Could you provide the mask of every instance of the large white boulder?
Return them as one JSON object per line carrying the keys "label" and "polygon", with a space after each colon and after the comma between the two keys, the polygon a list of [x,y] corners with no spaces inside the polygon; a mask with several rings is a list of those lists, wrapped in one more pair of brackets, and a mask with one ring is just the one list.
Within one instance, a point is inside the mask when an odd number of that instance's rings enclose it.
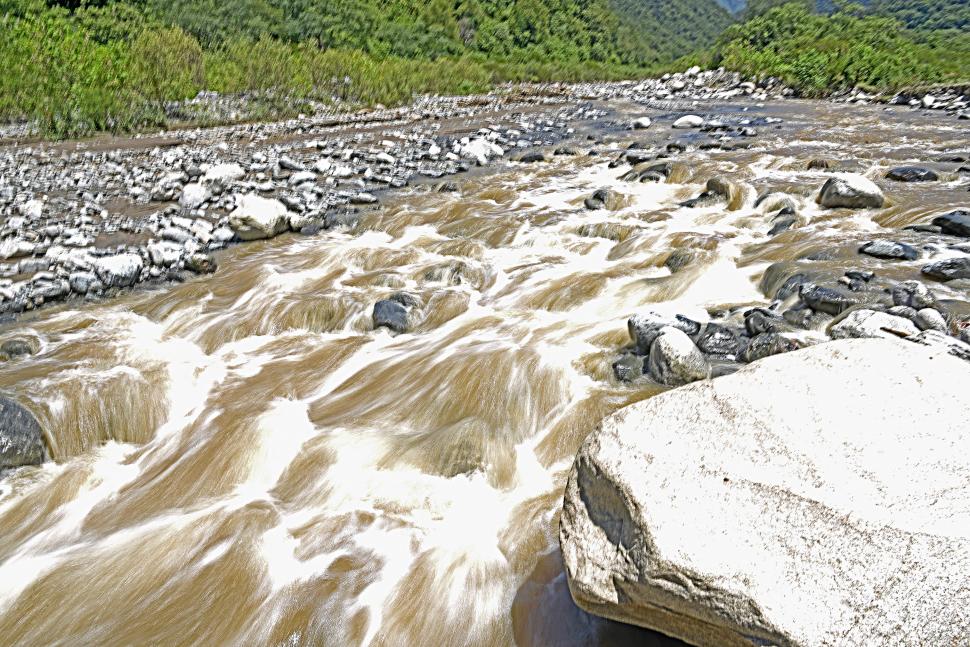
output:
{"label": "large white boulder", "polygon": [[503,157],[504,153],[504,149],[496,144],[483,137],[479,137],[460,147],[460,157],[473,160],[480,165],[485,165],[490,159]]}
{"label": "large white boulder", "polygon": [[837,341],[764,360],[727,377],[696,383],[633,405],[605,420],[580,449],[567,487],[561,521],[561,545],[572,595],[581,607],[596,614],[652,628],[697,645],[962,645],[970,634],[970,448],[969,363],[948,355],[947,351],[902,340],[866,339]]}
{"label": "large white boulder", "polygon": [[241,240],[248,241],[260,239],[271,238],[287,230],[289,226],[288,214],[286,206],[278,200],[265,198],[252,194],[237,196],[236,207],[231,213],[229,219],[229,226]]}
{"label": "large white boulder", "polygon": [[845,173],[840,173],[826,181],[819,193],[817,200],[820,205],[827,208],[851,208],[858,209],[883,207],[885,200],[882,190],[873,182],[861,174]]}
{"label": "large white boulder", "polygon": [[245,170],[239,164],[231,163],[222,163],[211,166],[207,169],[201,181],[207,184],[219,184],[223,186],[228,186],[234,182],[242,179],[245,175]]}

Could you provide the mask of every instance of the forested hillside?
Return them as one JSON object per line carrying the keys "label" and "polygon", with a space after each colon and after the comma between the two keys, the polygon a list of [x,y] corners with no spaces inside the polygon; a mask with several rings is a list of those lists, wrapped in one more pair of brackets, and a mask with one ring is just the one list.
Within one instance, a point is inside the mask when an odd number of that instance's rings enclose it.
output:
{"label": "forested hillside", "polygon": [[733,20],[730,14],[714,0],[609,0],[622,25],[627,26],[626,37],[622,41],[624,51],[634,53],[639,57],[646,55],[648,59],[638,58],[634,62],[642,63],[685,55],[700,48],[711,45]]}

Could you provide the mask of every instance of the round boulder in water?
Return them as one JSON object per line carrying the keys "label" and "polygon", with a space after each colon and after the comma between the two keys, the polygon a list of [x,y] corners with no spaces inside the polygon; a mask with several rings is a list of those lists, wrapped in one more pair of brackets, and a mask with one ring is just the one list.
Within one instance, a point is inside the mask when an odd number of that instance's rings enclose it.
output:
{"label": "round boulder in water", "polygon": [[942,233],[962,237],[970,237],[970,210],[960,209],[941,215],[933,220],[932,224],[941,228]]}
{"label": "round boulder in water", "polygon": [[636,130],[643,129],[647,129],[651,126],[652,122],[649,117],[641,117],[633,121],[632,127]]}
{"label": "round boulder in water", "polygon": [[933,171],[926,168],[914,166],[904,166],[891,169],[885,177],[890,180],[901,182],[922,182],[935,181],[939,180],[939,176]]}
{"label": "round boulder in water", "polygon": [[925,275],[941,281],[948,281],[956,279],[970,279],[970,257],[956,257],[935,262],[923,267],[921,271]]}
{"label": "round boulder in water", "polygon": [[818,197],[818,203],[825,208],[852,208],[856,209],[875,208],[880,208],[884,206],[885,198],[880,188],[869,179],[859,174],[843,173],[826,181],[822,188]]}
{"label": "round boulder in water", "polygon": [[904,243],[882,240],[867,242],[859,250],[860,253],[878,258],[886,259],[905,260],[915,260],[919,255],[919,251],[913,247]]}
{"label": "round boulder in water", "polygon": [[676,129],[690,129],[699,128],[705,123],[702,117],[695,115],[687,115],[678,119],[673,123],[672,127]]}
{"label": "round boulder in water", "polygon": [[0,396],[0,472],[6,469],[41,464],[45,459],[46,454],[43,441],[43,435],[40,425],[31,412],[15,401],[6,397]]}

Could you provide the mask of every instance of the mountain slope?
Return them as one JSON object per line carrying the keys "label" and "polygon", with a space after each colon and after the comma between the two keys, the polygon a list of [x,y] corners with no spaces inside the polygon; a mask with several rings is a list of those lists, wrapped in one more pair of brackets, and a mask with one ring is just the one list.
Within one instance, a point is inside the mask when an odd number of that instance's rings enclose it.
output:
{"label": "mountain slope", "polygon": [[734,21],[728,11],[714,0],[610,0],[610,6],[619,18],[622,26],[621,38],[628,50],[653,54],[653,61],[647,60],[637,61],[641,63],[668,60],[685,55],[711,44]]}

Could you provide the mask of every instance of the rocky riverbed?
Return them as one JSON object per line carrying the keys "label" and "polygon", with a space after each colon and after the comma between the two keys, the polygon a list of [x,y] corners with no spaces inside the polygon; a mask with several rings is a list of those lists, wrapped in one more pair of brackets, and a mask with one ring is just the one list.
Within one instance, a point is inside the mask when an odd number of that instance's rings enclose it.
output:
{"label": "rocky riverbed", "polygon": [[[567,645],[668,643],[663,637],[589,615],[571,603],[558,545],[562,493],[583,440],[606,415],[675,387],[732,378],[784,354],[847,339],[879,337],[952,358],[951,371],[967,367],[970,312],[970,150],[963,94],[936,92],[940,100],[814,102],[797,100],[777,82],[749,83],[729,73],[690,71],[650,82],[509,88],[489,96],[424,100],[408,108],[68,143],[0,147],[0,191],[2,270],[0,520],[0,633],[26,644],[86,635],[93,642],[170,642],[178,631],[209,643]],[[162,588],[171,604],[158,610],[143,592]],[[92,600],[123,610],[107,621]]]}

